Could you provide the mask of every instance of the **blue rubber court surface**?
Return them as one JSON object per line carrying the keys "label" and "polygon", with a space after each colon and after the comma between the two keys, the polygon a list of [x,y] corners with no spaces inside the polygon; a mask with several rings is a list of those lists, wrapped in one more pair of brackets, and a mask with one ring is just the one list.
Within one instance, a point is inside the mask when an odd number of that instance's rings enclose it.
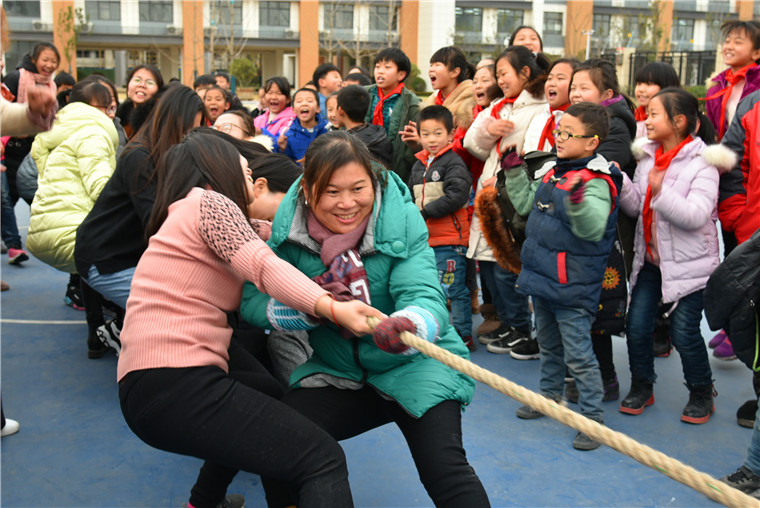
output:
{"label": "blue rubber court surface", "polygon": [[[21,422],[21,432],[1,440],[2,467],[0,503],[3,507],[184,507],[202,461],[152,449],[133,435],[122,418],[117,396],[116,357],[111,353],[98,360],[87,359],[85,314],[65,306],[62,301],[68,277],[33,258],[21,267],[9,266],[3,255],[2,277],[12,288],[1,295],[2,398],[6,416]],[[652,506],[695,507],[716,505],[711,499],[605,446],[590,452],[578,452],[570,446],[576,431],[548,418],[530,421],[516,419],[517,401],[479,383],[473,401],[463,414],[463,433],[469,460],[481,478],[493,506]],[[618,413],[618,402],[605,403],[605,424],[716,478],[732,472],[743,463],[752,431],[736,425],[735,409],[753,396],[750,371],[738,361],[725,362],[710,358],[717,390],[716,413],[707,424],[695,426],[680,422],[680,414],[688,398],[678,354],[674,352],[669,358],[656,358],[655,404],[638,417]],[[342,443],[347,457],[354,500],[357,507],[420,507],[433,505],[421,485],[403,437],[394,426],[388,425]],[[482,345],[471,357],[475,363],[535,391],[539,386],[539,361],[518,361],[506,355],[491,354]],[[240,472],[228,492],[244,494],[248,508],[266,506],[259,476]],[[615,360],[623,396],[631,385],[624,338],[614,338]],[[17,208],[20,226],[28,224],[28,207],[21,203]],[[713,336],[703,321],[705,341]]]}

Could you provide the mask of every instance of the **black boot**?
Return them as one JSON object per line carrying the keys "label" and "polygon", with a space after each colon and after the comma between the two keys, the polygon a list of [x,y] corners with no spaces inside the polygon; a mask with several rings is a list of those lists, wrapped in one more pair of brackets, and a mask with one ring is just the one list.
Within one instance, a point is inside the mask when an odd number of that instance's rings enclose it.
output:
{"label": "black boot", "polygon": [[754,427],[758,405],[758,399],[752,399],[747,401],[738,409],[736,414],[737,418],[737,422],[739,426],[750,428]]}
{"label": "black boot", "polygon": [[642,413],[645,407],[654,404],[653,389],[653,384],[636,381],[634,380],[628,394],[623,400],[620,405],[619,411],[627,414],[638,415]]}
{"label": "black boot", "polygon": [[714,411],[714,404],[713,397],[718,394],[714,390],[713,385],[708,385],[704,386],[689,386],[690,394],[689,400],[683,411],[681,420],[688,423],[697,424],[706,423]]}
{"label": "black boot", "polygon": [[90,330],[88,334],[87,340],[88,350],[88,358],[93,359],[97,359],[102,357],[106,351],[108,351],[109,347],[102,343],[99,338],[96,330]]}
{"label": "black boot", "polygon": [[663,316],[662,318],[658,318],[655,330],[654,339],[654,355],[657,357],[668,357],[672,351],[672,344],[670,336],[670,329],[669,320]]}

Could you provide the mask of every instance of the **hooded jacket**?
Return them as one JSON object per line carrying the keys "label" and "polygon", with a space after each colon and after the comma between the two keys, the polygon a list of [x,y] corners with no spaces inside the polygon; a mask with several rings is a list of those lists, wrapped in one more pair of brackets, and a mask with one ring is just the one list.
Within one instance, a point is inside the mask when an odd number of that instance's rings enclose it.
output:
{"label": "hooded jacket", "polygon": [[114,171],[116,150],[119,140],[113,121],[97,109],[87,104],[77,102],[69,105],[59,111],[52,130],[37,135],[31,149],[31,154],[39,170],[38,187],[31,208],[29,232],[27,240],[27,249],[44,262],[64,272],[75,273],[74,254],[76,231],[89,212]]}
{"label": "hooded jacket", "polygon": [[304,158],[306,152],[310,144],[319,136],[328,132],[328,121],[319,114],[316,114],[316,118],[317,124],[310,130],[303,128],[298,118],[294,119],[285,135],[287,136],[287,144],[284,153],[300,165],[300,161]]}
{"label": "hooded jacket", "polygon": [[432,247],[450,245],[467,246],[469,241],[469,221],[467,208],[472,184],[471,174],[461,158],[452,149],[453,145],[449,144],[440,151],[432,161],[428,161],[429,153],[426,149],[417,153],[418,162],[413,166],[409,184],[415,203],[422,213],[429,231],[429,243]]}
{"label": "hooded jacket", "polygon": [[723,230],[734,232],[739,243],[746,241],[756,230],[760,229],[760,143],[760,90],[749,95],[739,103],[734,119],[722,140],[722,144],[737,153],[739,162],[731,171],[721,175],[720,183],[719,216]]}
{"label": "hooded jacket", "polygon": [[[719,264],[719,250],[716,224],[717,212],[719,168],[723,171],[730,169],[736,163],[736,155],[721,145],[707,146],[699,137],[684,146],[673,159],[665,173],[660,192],[651,199],[651,207],[655,216],[653,224],[660,260],[660,269],[662,276],[662,298],[665,303],[677,302],[681,298],[704,288],[710,275]],[[633,145],[639,159],[633,182],[626,175],[620,202],[622,210],[630,216],[641,217],[648,185],[648,175],[654,164],[654,154],[660,143],[652,141],[641,140]],[[645,261],[646,248],[643,227],[643,220],[639,220],[636,226],[633,267],[630,280],[630,291],[635,287],[637,277]]]}
{"label": "hooded jacket", "polygon": [[[473,122],[473,109],[475,105],[475,101],[471,79],[461,81],[457,86],[444,100],[442,104],[445,107],[452,113],[455,128],[460,128],[466,131]],[[424,107],[436,104],[436,100],[440,94],[440,89],[429,96],[425,102]]]}
{"label": "hooded jacket", "polygon": [[[387,315],[413,304],[426,309],[434,315],[439,325],[439,335],[436,344],[463,358],[470,357],[466,347],[449,321],[445,298],[439,282],[434,253],[428,245],[428,234],[419,212],[412,202],[407,186],[393,172],[387,172],[387,186],[376,190],[374,203],[367,229],[359,245],[359,252],[367,273],[371,305]],[[341,379],[370,385],[383,396],[395,399],[411,416],[420,417],[429,409],[445,400],[455,400],[468,405],[474,393],[474,380],[424,355],[395,355],[380,350],[369,335],[347,340],[341,337],[337,328],[331,324],[319,326],[310,332],[309,341],[314,350],[311,358],[292,373],[290,383],[296,387],[305,378],[320,374],[327,374]],[[281,204],[274,219],[269,244],[274,252],[312,278],[327,271],[319,256],[320,247],[308,234],[306,223],[306,209],[298,181],[291,187]],[[271,328],[266,317],[266,305],[270,296],[259,292],[253,284],[245,283],[241,311],[245,320],[255,326]]]}
{"label": "hooded jacket", "polygon": [[[500,118],[512,121],[515,125],[514,130],[507,136],[501,138],[499,151],[496,147],[499,138],[487,132],[488,124],[495,120],[491,115],[492,107],[501,99],[497,99],[477,116],[465,135],[463,145],[474,157],[485,161],[483,171],[477,184],[476,195],[482,188],[482,182],[494,176],[500,168],[501,158],[499,152],[504,153],[509,146],[514,145],[516,153],[521,153],[527,129],[534,117],[541,114],[546,106],[546,102],[543,96],[537,98],[532,96],[527,90],[523,90],[518,97],[514,104],[507,104],[499,112]],[[470,238],[467,258],[495,262],[495,258],[482,233],[479,218],[473,214],[470,229]]]}
{"label": "hooded jacket", "polygon": [[[747,70],[745,77],[744,85],[740,99],[742,99],[752,93],[760,89],[760,65],[755,65]],[[705,101],[705,110],[716,131],[720,132],[721,126],[719,125],[720,121],[722,101],[722,96]],[[728,86],[726,75],[729,69],[727,68],[710,81],[715,84],[709,88],[706,93],[706,97],[710,97]],[[724,125],[724,132],[728,129],[729,125]],[[728,115],[726,115],[725,122],[728,122]]]}

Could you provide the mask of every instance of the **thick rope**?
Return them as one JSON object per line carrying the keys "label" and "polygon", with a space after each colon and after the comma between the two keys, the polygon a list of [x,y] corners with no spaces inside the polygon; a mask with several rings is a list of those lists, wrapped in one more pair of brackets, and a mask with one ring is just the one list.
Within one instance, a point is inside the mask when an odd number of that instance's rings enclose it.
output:
{"label": "thick rope", "polygon": [[[760,501],[718,480],[656,450],[640,443],[620,432],[611,429],[569,409],[560,403],[545,397],[477,365],[438,346],[407,332],[402,332],[401,337],[402,342],[428,356],[491,387],[523,404],[527,405],[556,420],[583,433],[592,438],[704,494],[715,501],[730,507],[760,507]],[[369,327],[373,328],[381,321],[375,318],[368,318]]]}

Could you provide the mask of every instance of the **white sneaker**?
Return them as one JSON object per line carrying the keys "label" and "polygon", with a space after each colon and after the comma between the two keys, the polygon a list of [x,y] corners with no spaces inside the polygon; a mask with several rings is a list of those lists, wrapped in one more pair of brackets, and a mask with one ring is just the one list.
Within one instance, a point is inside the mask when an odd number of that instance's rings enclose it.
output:
{"label": "white sneaker", "polygon": [[19,431],[20,425],[17,421],[10,419],[5,419],[5,425],[0,431],[0,436],[5,437],[16,433]]}

